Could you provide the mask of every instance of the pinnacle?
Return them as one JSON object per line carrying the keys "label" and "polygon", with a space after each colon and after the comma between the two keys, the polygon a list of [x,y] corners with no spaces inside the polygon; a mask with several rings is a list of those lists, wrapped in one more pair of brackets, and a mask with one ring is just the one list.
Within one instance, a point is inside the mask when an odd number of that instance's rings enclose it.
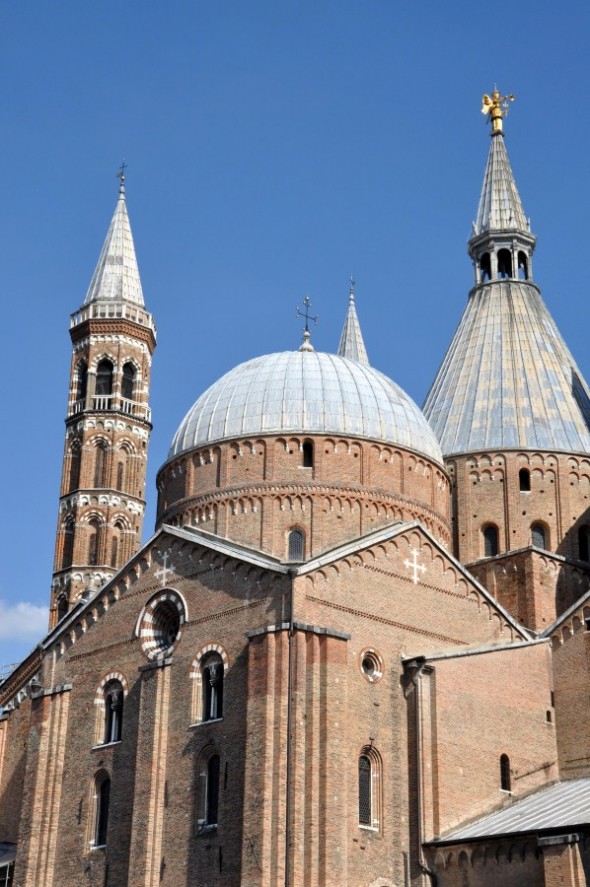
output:
{"label": "pinnacle", "polygon": [[97,265],[86,296],[85,305],[98,301],[117,302],[129,302],[144,308],[142,288],[133,240],[125,199],[125,187],[121,186],[118,200]]}
{"label": "pinnacle", "polygon": [[356,361],[358,363],[366,366],[370,365],[364,342],[356,309],[355,304],[354,288],[351,281],[348,310],[347,312],[337,353],[341,357]]}
{"label": "pinnacle", "polygon": [[493,133],[474,229],[475,237],[491,231],[508,230],[518,230],[530,234],[530,226],[524,212],[504,142],[503,133]]}

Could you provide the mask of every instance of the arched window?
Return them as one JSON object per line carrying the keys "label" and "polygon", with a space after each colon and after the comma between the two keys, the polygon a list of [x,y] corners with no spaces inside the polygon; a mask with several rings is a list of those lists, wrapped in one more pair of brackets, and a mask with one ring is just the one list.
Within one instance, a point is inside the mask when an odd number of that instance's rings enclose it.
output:
{"label": "arched window", "polygon": [[66,595],[62,595],[58,598],[57,605],[57,617],[58,623],[62,619],[67,615],[68,609],[68,601]]}
{"label": "arched window", "polygon": [[111,541],[111,567],[117,567],[118,554],[119,550],[119,540],[118,535],[113,535]]}
{"label": "arched window", "polygon": [[381,768],[380,759],[373,746],[363,749],[358,759],[358,816],[359,826],[377,830],[380,826],[380,816]]}
{"label": "arched window", "polygon": [[302,448],[303,452],[303,467],[313,468],[313,443],[310,441],[305,441]]}
{"label": "arched window", "polygon": [[89,521],[88,554],[88,564],[93,566],[98,564],[99,550],[100,526],[99,521],[92,519],[94,520]]}
{"label": "arched window", "polygon": [[71,445],[69,454],[70,458],[68,492],[72,492],[78,489],[80,478],[81,454],[79,441],[76,441]]}
{"label": "arched window", "polygon": [[86,400],[87,390],[87,377],[88,369],[85,361],[81,360],[77,366],[76,400],[84,402]]}
{"label": "arched window", "polygon": [[511,771],[509,758],[506,754],[502,754],[500,758],[500,766],[501,788],[502,791],[511,792]]}
{"label": "arched window", "polygon": [[122,492],[124,488],[124,467],[125,467],[123,462],[119,462],[117,466],[117,473],[116,486],[117,490]]}
{"label": "arched window", "polygon": [[495,525],[489,524],[483,528],[484,552],[484,557],[491,557],[496,556],[499,552],[499,538],[498,529]]}
{"label": "arched window", "polygon": [[219,791],[220,761],[219,755],[213,754],[203,757],[199,776],[198,799],[198,812],[197,821],[200,830],[207,828],[215,828],[218,823]]}
{"label": "arched window", "polygon": [[519,487],[520,491],[527,492],[531,491],[530,472],[528,469],[524,468],[519,470]]}
{"label": "arched window", "polygon": [[519,250],[517,259],[518,263],[518,275],[519,279],[527,280],[529,279],[527,254]]}
{"label": "arched window", "polygon": [[587,525],[583,525],[578,530],[578,538],[579,556],[580,560],[586,561],[590,561],[590,527]]}
{"label": "arched window", "polygon": [[111,785],[109,776],[103,771],[100,771],[95,778],[95,788],[94,801],[95,805],[94,828],[94,847],[100,847],[105,846],[107,842],[108,818],[109,812],[110,790]]}
{"label": "arched window", "polygon": [[512,257],[510,251],[506,249],[499,250],[497,255],[498,267],[498,277],[503,279],[512,278]]}
{"label": "arched window", "polygon": [[113,365],[111,361],[107,359],[103,359],[98,363],[96,375],[96,387],[95,391],[96,395],[102,397],[111,395],[113,386]]}
{"label": "arched window", "polygon": [[305,548],[305,535],[300,529],[292,529],[288,536],[288,561],[295,562],[299,562],[304,560]]}
{"label": "arched window", "polygon": [[204,721],[220,719],[223,715],[223,700],[224,666],[221,656],[217,653],[212,653],[203,660],[202,669],[202,693],[203,707],[202,720]]}
{"label": "arched window", "polygon": [[102,442],[98,442],[95,447],[94,479],[94,488],[104,488],[105,483],[106,445]]}
{"label": "arched window", "polygon": [[66,520],[64,527],[63,553],[62,558],[62,568],[70,567],[73,562],[74,536],[75,524],[73,518],[70,518]]}
{"label": "arched window", "polygon": [[479,265],[480,271],[480,282],[485,282],[491,280],[491,265],[490,254],[486,252],[481,256]]}
{"label": "arched window", "polygon": [[107,744],[121,741],[123,715],[124,695],[123,688],[119,680],[112,680],[105,686],[104,693],[104,707],[105,717],[103,742]]}
{"label": "arched window", "polygon": [[531,542],[534,547],[545,549],[547,548],[546,530],[542,523],[534,523],[531,527]]}
{"label": "arched window", "polygon": [[128,362],[123,365],[121,387],[121,397],[127,400],[133,400],[136,372],[134,365]]}

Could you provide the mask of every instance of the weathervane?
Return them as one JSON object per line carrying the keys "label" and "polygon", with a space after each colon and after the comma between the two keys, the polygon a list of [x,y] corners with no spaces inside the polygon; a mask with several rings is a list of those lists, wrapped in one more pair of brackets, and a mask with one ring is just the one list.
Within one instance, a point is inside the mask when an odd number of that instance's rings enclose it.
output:
{"label": "weathervane", "polygon": [[491,97],[487,94],[483,95],[481,113],[488,116],[492,123],[492,134],[503,131],[503,118],[507,116],[509,107],[509,102],[515,100],[515,94],[508,94],[502,97],[496,87],[495,87]]}
{"label": "weathervane", "polygon": [[119,189],[120,193],[124,193],[125,185],[125,170],[128,166],[123,158],[118,171],[116,175],[120,182]]}

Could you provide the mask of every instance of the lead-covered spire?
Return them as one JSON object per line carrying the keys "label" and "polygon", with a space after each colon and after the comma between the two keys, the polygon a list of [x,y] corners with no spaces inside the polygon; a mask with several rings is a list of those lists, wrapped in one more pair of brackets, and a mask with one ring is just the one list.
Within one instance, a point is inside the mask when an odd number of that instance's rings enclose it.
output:
{"label": "lead-covered spire", "polygon": [[476,218],[474,225],[474,235],[476,236],[489,232],[513,230],[530,233],[530,226],[523,209],[504,142],[503,132],[499,130],[492,134],[490,149]]}
{"label": "lead-covered spire", "polygon": [[349,295],[349,303],[347,312],[337,353],[340,356],[349,359],[366,366],[370,366],[355,306],[354,279],[351,277]]}
{"label": "lead-covered spire", "polygon": [[125,302],[144,307],[143,294],[130,223],[125,200],[125,176],[122,168],[118,176],[120,180],[119,197],[95,271],[90,284],[84,304],[88,305],[95,302]]}

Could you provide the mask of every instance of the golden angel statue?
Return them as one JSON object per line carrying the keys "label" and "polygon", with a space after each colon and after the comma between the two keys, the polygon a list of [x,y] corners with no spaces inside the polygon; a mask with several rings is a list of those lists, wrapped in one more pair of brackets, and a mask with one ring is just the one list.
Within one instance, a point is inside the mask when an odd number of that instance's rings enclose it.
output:
{"label": "golden angel statue", "polygon": [[501,97],[499,90],[495,89],[491,97],[484,93],[481,113],[489,116],[492,122],[492,132],[501,132],[503,128],[503,118],[508,114],[508,101],[515,101],[515,94],[509,94]]}

